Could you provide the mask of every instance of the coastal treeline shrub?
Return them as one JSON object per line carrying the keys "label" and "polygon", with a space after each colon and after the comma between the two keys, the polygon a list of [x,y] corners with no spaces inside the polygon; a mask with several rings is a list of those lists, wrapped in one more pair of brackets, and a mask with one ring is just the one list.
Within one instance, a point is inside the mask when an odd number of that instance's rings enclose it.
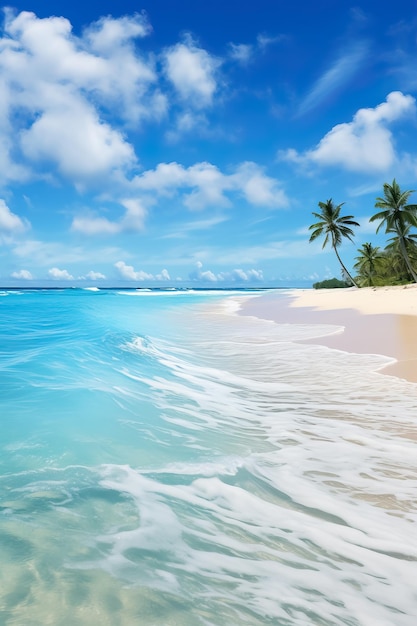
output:
{"label": "coastal treeline shrub", "polygon": [[[376,198],[375,207],[381,210],[370,218],[370,222],[379,221],[376,232],[385,226],[385,234],[391,235],[384,249],[367,242],[359,248],[354,267],[357,275],[353,278],[344,265],[337,250],[344,237],[353,242],[353,231],[351,227],[360,225],[350,216],[340,216],[342,204],[336,206],[331,199],[324,203],[319,201],[320,213],[313,212],[314,217],[319,220],[308,228],[313,231],[310,237],[310,242],[320,236],[324,236],[323,248],[330,242],[341,266],[346,282],[331,279],[343,284],[334,287],[355,285],[359,287],[406,284],[413,281],[417,283],[417,233],[411,231],[417,228],[417,204],[411,204],[407,201],[414,190],[402,191],[394,178],[392,184],[384,183],[383,188],[384,196]],[[319,289],[330,281],[323,281],[312,286]]]}
{"label": "coastal treeline shrub", "polygon": [[314,283],[312,288],[319,289],[344,288],[351,287],[351,283],[346,281],[341,280],[336,278],[332,278],[328,279]]}

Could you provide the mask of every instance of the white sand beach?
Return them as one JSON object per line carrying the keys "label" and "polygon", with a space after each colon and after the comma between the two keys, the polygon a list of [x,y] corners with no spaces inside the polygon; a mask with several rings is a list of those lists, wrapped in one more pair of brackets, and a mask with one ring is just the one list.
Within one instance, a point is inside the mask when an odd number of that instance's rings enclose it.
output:
{"label": "white sand beach", "polygon": [[254,298],[243,307],[242,313],[282,323],[303,323],[332,324],[343,329],[343,332],[310,340],[309,343],[315,343],[349,352],[387,355],[397,361],[381,370],[385,374],[397,376],[417,383],[417,284],[395,287],[332,289],[313,290],[315,289],[292,290],[285,293],[285,298],[281,294],[271,293],[259,298]]}
{"label": "white sand beach", "polygon": [[417,283],[412,285],[389,287],[378,287],[339,289],[318,289],[295,290],[290,294],[293,299],[291,307],[313,307],[320,310],[329,310],[352,309],[356,310],[363,314],[381,314],[412,315],[417,316]]}

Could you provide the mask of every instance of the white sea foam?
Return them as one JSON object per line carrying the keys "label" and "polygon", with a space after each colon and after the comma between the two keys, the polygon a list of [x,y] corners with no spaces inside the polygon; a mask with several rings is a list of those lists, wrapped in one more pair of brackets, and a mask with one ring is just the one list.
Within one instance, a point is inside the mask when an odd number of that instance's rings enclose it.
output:
{"label": "white sea foam", "polygon": [[[135,564],[130,557],[137,550],[151,553],[162,548],[166,555],[165,572],[171,574],[168,587],[171,594],[179,590],[178,581],[184,576],[191,576],[211,587],[211,597],[223,603],[252,608],[254,623],[261,623],[262,616],[278,620],[288,618],[287,601],[294,612],[289,623],[298,624],[327,622],[334,624],[351,622],[372,626],[376,623],[411,625],[414,613],[415,591],[412,579],[417,553],[401,535],[402,521],[391,517],[383,524],[377,511],[361,503],[356,512],[348,505],[328,512],[324,492],[317,504],[320,508],[308,509],[291,500],[273,501],[273,490],[269,499],[240,486],[226,483],[216,477],[197,479],[188,484],[168,484],[150,479],[127,467],[109,467],[103,469],[102,485],[106,488],[125,491],[135,500],[141,522],[136,530],[102,536],[98,540],[111,546],[109,555],[100,565],[112,575],[130,580],[137,577],[146,578],[143,562]],[[151,588],[167,588],[167,578],[159,580],[157,572],[150,570],[148,583]]]}
{"label": "white sea foam", "polygon": [[[100,624],[128,626],[139,624],[234,626],[415,626],[417,600],[414,579],[417,558],[416,385],[375,371],[389,361],[380,355],[356,355],[298,342],[319,333],[340,332],[335,326],[281,325],[236,315],[236,303],[216,309],[206,304],[169,311],[177,326],[162,339],[142,329],[135,316],[129,328],[118,329],[111,341],[91,342],[79,355],[71,342],[68,362],[55,358],[53,371],[37,378],[26,407],[17,394],[6,408],[17,428],[1,449],[6,468],[0,479],[3,490],[0,532],[4,551],[0,581],[8,610],[16,623],[47,623],[51,621],[88,626],[98,620],[90,606],[100,612]],[[21,428],[30,425],[35,408],[45,412],[47,405],[33,403],[34,394],[65,399],[23,439]],[[25,371],[26,360],[9,362],[4,374]],[[46,361],[41,350],[33,355],[36,363]],[[12,471],[18,465],[25,454],[25,471]],[[21,378],[10,380],[21,391]],[[17,601],[16,589],[25,596]]]}

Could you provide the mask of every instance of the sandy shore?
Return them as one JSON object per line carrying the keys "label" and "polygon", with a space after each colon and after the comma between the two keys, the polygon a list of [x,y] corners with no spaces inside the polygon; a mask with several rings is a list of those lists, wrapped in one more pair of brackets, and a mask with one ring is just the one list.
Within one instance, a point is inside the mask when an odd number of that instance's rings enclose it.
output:
{"label": "sandy shore", "polygon": [[380,372],[417,382],[417,284],[404,287],[383,287],[379,288],[316,290],[292,290],[284,293],[273,292],[259,298],[254,298],[244,304],[241,313],[282,323],[304,323],[331,324],[344,328],[343,332],[311,340],[307,343],[315,343],[350,352],[387,355],[397,361]]}
{"label": "sandy shore", "polygon": [[352,288],[347,289],[295,290],[291,292],[292,302],[291,307],[313,307],[320,310],[330,310],[353,309],[363,314],[389,314],[417,316],[417,285],[412,285],[392,287],[364,288],[360,289]]}

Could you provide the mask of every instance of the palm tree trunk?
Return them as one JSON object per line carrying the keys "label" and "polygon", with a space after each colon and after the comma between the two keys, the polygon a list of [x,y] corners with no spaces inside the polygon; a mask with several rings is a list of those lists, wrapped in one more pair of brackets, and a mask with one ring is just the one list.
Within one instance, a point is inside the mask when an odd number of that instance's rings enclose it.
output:
{"label": "palm tree trunk", "polygon": [[333,245],[333,247],[339,262],[343,270],[343,271],[349,279],[351,281],[352,285],[358,288],[359,287],[357,283],[354,280],[343,263],[338,253],[336,245]]}
{"label": "palm tree trunk", "polygon": [[404,240],[404,238],[401,234],[399,237],[400,246],[403,257],[405,261],[410,274],[413,278],[414,282],[417,283],[417,276],[411,264],[406,248]]}

